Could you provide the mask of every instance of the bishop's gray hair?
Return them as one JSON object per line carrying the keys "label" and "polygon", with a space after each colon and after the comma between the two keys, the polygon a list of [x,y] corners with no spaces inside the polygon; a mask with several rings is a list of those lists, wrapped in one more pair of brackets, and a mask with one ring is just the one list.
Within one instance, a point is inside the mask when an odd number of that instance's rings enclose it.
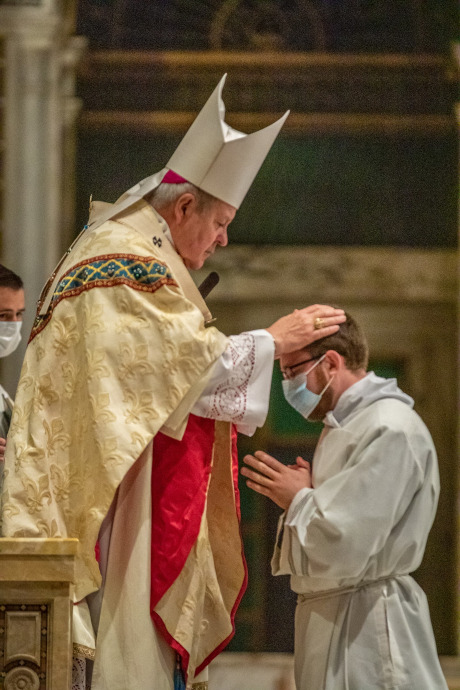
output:
{"label": "bishop's gray hair", "polygon": [[201,211],[210,206],[217,200],[214,196],[208,194],[189,182],[179,183],[180,184],[162,183],[144,198],[152,205],[154,209],[159,210],[173,203],[184,193],[191,193],[196,197],[198,204],[198,211]]}

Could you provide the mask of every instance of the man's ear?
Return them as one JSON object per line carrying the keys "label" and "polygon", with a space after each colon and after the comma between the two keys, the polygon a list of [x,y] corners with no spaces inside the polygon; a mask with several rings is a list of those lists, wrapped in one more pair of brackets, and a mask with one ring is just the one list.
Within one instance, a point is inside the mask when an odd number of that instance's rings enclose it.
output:
{"label": "man's ear", "polygon": [[330,374],[335,374],[341,370],[345,367],[345,362],[344,357],[334,350],[328,350],[326,353],[325,360],[329,368]]}
{"label": "man's ear", "polygon": [[179,225],[188,220],[191,215],[196,208],[196,198],[191,192],[186,192],[179,196],[174,205],[174,217],[177,224]]}

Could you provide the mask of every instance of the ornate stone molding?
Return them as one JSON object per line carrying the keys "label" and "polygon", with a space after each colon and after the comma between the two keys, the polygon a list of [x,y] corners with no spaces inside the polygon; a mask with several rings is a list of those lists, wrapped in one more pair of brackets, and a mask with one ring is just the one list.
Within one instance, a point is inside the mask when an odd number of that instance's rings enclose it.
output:
{"label": "ornate stone molding", "polygon": [[[191,120],[225,71],[231,75],[226,88],[226,106],[230,113],[240,113],[237,118],[264,118],[268,114],[282,112],[289,108],[293,111],[284,131],[288,133],[367,132],[390,130],[444,132],[456,125],[452,107],[455,84],[455,70],[450,59],[437,55],[385,55],[355,54],[193,51],[189,52],[94,51],[88,55],[79,72],[79,91],[85,103],[81,126],[108,129],[115,124],[123,128],[151,133],[158,127],[162,132],[170,120],[172,132],[184,129],[177,118]],[[178,115],[171,120],[171,113]]]}
{"label": "ornate stone molding", "polygon": [[14,690],[22,688],[29,690],[46,687],[47,653],[49,641],[48,629],[49,619],[49,606],[45,604],[40,605],[20,604],[0,604],[0,647],[3,652],[0,656],[0,677],[4,679],[5,690]]}
{"label": "ornate stone molding", "polygon": [[[358,114],[314,114],[292,113],[288,118],[283,128],[283,135],[301,135],[305,136],[331,134],[337,133],[363,136],[379,134],[389,135],[408,134],[414,136],[439,136],[454,132],[455,124],[451,116],[437,115],[402,115],[398,116],[375,114],[366,115]],[[80,120],[80,128],[91,133],[113,131],[115,127],[119,133],[131,133],[158,136],[163,134],[182,136],[194,120],[196,113],[188,112],[179,112],[85,111]],[[270,124],[279,117],[281,113],[231,113],[227,118],[228,123],[235,128],[242,131],[258,130]]]}
{"label": "ornate stone molding", "polygon": [[216,270],[222,279],[208,299],[210,303],[238,302],[243,303],[296,302],[307,292],[309,296],[327,303],[331,301],[384,304],[395,303],[457,303],[457,252],[453,250],[428,250],[387,247],[373,248],[304,246],[300,247],[239,245],[231,246],[217,252],[206,264],[206,269],[197,272],[196,280],[198,284],[212,270]]}

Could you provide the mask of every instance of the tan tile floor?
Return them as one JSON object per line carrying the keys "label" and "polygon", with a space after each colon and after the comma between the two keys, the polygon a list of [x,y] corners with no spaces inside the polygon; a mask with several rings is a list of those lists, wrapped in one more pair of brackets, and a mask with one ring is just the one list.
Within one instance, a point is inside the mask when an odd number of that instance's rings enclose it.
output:
{"label": "tan tile floor", "polygon": [[[215,690],[295,690],[293,674],[293,657],[288,654],[258,654],[228,653],[224,652],[211,663],[209,689]],[[460,657],[445,656],[439,658],[450,690],[460,690]]]}
{"label": "tan tile floor", "polygon": [[449,690],[460,690],[460,657],[449,657],[440,657],[441,664],[448,684]]}

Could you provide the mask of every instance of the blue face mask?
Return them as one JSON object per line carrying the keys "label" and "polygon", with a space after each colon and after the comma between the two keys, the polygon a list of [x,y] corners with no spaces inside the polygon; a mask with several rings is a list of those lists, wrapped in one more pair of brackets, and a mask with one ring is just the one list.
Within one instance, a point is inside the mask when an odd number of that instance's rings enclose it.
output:
{"label": "blue face mask", "polygon": [[284,395],[287,402],[307,420],[317,406],[326,390],[332,382],[333,376],[323,389],[320,394],[316,394],[307,388],[307,375],[324,359],[325,355],[323,355],[309,370],[307,373],[301,373],[291,379],[282,381]]}

